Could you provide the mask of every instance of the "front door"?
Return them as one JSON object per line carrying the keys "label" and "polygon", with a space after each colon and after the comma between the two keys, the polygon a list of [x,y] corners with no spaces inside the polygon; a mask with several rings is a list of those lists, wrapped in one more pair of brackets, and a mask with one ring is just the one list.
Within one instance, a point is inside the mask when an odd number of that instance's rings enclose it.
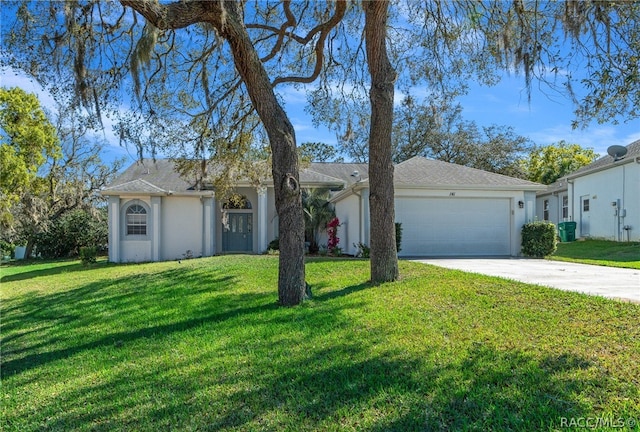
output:
{"label": "front door", "polygon": [[590,234],[590,195],[580,197],[580,237],[588,237]]}
{"label": "front door", "polygon": [[248,213],[228,213],[227,225],[223,227],[223,252],[252,252],[253,248],[252,239],[253,235],[252,218],[252,214]]}

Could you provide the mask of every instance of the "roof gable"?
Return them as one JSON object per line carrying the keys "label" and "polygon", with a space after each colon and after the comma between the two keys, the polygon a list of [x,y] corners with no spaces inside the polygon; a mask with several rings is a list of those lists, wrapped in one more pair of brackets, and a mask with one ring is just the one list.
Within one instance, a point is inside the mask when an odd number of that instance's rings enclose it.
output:
{"label": "roof gable", "polygon": [[134,180],[104,188],[104,191],[112,192],[131,193],[164,193],[169,192],[148,182],[142,179],[136,179]]}

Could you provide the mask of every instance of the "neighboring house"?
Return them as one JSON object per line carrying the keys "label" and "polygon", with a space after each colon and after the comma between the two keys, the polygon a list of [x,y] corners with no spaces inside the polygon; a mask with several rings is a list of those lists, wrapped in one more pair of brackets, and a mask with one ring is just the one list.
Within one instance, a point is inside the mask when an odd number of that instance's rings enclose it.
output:
{"label": "neighboring house", "polygon": [[[101,193],[109,198],[109,260],[116,262],[130,262],[171,260],[189,256],[209,256],[224,253],[260,253],[266,250],[269,242],[278,236],[278,226],[273,185],[270,180],[255,188],[249,182],[238,181],[233,190],[243,198],[240,202],[220,202],[212,190],[196,190],[193,184],[181,178],[169,160],[145,160],[131,166]],[[534,219],[535,212],[535,194],[543,185],[453,164],[416,157],[395,166],[396,221],[403,223],[403,240],[401,256],[458,255],[495,255],[516,256],[520,254],[520,231],[523,224]],[[343,252],[354,255],[357,243],[370,244],[367,164],[333,163],[313,163],[299,173],[302,188],[324,187],[334,190],[333,200],[341,224],[338,234]]]}
{"label": "neighboring house", "polygon": [[627,152],[625,156],[616,160],[611,156],[607,155],[549,185],[547,190],[538,193],[536,200],[537,216],[538,220],[547,220],[556,224],[563,221],[576,221],[576,237],[605,239],[617,241],[640,241],[640,139],[626,146]]}

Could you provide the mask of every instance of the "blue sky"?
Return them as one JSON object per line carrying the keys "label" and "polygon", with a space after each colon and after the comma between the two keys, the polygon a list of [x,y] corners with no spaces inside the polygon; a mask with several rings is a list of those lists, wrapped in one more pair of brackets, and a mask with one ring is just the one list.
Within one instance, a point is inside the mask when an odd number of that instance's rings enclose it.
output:
{"label": "blue sky", "polygon": [[[523,77],[506,75],[498,85],[489,88],[471,84],[469,93],[459,99],[463,107],[463,119],[475,121],[479,126],[488,126],[494,124],[513,127],[517,134],[528,137],[539,145],[547,145],[563,140],[594,149],[599,155],[605,155],[607,147],[614,145],[626,145],[640,138],[640,119],[635,119],[626,123],[622,121],[617,125],[610,123],[600,124],[593,122],[585,129],[572,130],[571,123],[574,118],[571,100],[560,95],[549,96],[534,86],[529,103]],[[317,141],[333,144],[337,143],[335,134],[325,128],[317,128],[313,126],[310,116],[305,113],[306,100],[305,93],[283,88],[286,102],[286,110],[296,130],[298,143]],[[50,97],[26,77],[9,70],[3,70],[0,79],[0,85],[8,87],[17,86],[29,91],[36,92],[45,108],[54,106]],[[106,118],[105,131],[97,133],[97,137],[106,138],[109,145],[103,157],[107,159],[126,156],[132,163],[135,159],[135,152],[129,152],[118,145],[118,140],[111,130],[111,126]],[[401,100],[402,94],[396,94],[396,100]]]}
{"label": "blue sky", "polygon": [[[586,128],[573,130],[571,124],[574,118],[572,101],[567,97],[542,90],[534,85],[529,102],[523,76],[505,75],[498,85],[490,87],[471,84],[468,94],[458,99],[463,108],[462,116],[465,120],[474,121],[480,126],[489,126],[493,124],[513,127],[516,133],[529,138],[538,145],[549,145],[563,140],[593,149],[598,154],[605,155],[608,147],[612,145],[627,145],[640,138],[640,119],[624,122],[622,118],[617,125],[612,122],[603,124],[592,122]],[[304,113],[305,99],[304,94],[287,93],[287,111],[296,129],[298,142],[317,141],[336,144],[336,135],[324,128],[314,128],[309,116]],[[396,94],[396,102],[402,99],[402,94]]]}

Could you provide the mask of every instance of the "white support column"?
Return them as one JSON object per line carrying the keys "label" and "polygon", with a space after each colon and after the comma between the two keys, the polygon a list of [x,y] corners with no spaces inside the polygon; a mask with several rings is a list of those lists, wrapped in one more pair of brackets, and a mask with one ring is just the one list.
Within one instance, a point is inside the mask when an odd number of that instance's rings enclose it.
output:
{"label": "white support column", "polygon": [[203,256],[211,256],[215,255],[215,234],[216,236],[215,227],[215,200],[213,196],[211,197],[203,197]]}
{"label": "white support column", "polygon": [[162,259],[161,254],[161,223],[162,201],[162,197],[157,197],[155,196],[150,198],[151,206],[151,261],[159,261]]}
{"label": "white support column", "polygon": [[109,259],[110,262],[120,262],[120,196],[109,196],[108,209],[108,237]]}
{"label": "white support column", "polygon": [[262,252],[266,251],[268,243],[267,242],[267,197],[267,188],[264,186],[260,186],[257,188],[258,196],[258,215],[257,213],[258,221],[258,252],[262,253]]}

